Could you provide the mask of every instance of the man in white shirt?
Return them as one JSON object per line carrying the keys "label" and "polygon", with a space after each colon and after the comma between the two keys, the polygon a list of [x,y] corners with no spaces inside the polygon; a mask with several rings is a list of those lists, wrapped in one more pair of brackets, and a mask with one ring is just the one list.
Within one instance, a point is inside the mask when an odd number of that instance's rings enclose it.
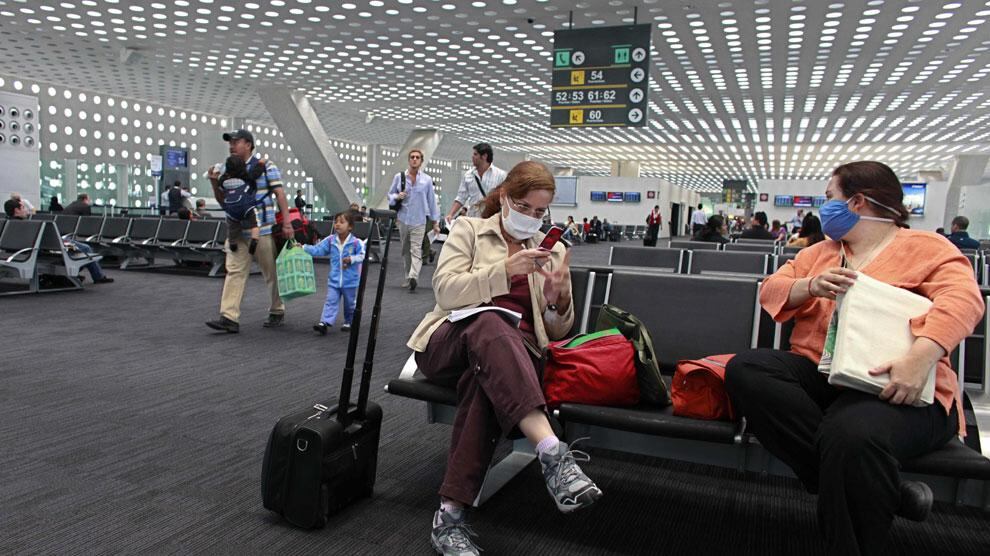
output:
{"label": "man in white shirt", "polygon": [[447,216],[448,220],[453,220],[463,206],[467,211],[467,216],[475,217],[480,216],[480,204],[483,198],[492,190],[503,182],[506,176],[507,172],[493,165],[493,148],[487,143],[479,143],[473,147],[472,158],[473,169],[467,172],[459,187],[457,195]]}
{"label": "man in white shirt", "polygon": [[692,225],[692,235],[694,235],[704,228],[707,223],[707,216],[703,209],[703,205],[699,203],[696,210],[693,212],[691,221]]}

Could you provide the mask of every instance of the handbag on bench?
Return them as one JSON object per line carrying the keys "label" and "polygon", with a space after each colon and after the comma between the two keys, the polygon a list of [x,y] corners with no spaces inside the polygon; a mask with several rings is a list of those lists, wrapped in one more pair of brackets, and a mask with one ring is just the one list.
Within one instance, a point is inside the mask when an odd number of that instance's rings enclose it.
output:
{"label": "handbag on bench", "polygon": [[548,407],[557,407],[562,403],[576,403],[606,406],[628,406],[637,404],[641,400],[634,362],[634,349],[632,343],[614,328],[551,343],[548,347],[548,356],[544,370],[544,391]]}
{"label": "handbag on bench", "polygon": [[596,330],[602,330],[616,328],[630,341],[635,349],[635,364],[641,398],[643,402],[664,407],[671,404],[667,388],[660,374],[659,361],[656,355],[652,338],[647,328],[638,318],[627,311],[613,305],[606,304],[601,307],[596,325]]}

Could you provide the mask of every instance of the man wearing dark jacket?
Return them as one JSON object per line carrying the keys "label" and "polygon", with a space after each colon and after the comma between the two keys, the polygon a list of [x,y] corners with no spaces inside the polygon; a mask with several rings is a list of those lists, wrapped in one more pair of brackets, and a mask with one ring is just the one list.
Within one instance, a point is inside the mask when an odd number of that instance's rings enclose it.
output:
{"label": "man wearing dark jacket", "polygon": [[78,195],[76,200],[71,203],[64,209],[63,214],[67,215],[92,216],[91,205],[91,201],[87,193],[82,193]]}
{"label": "man wearing dark jacket", "polygon": [[980,243],[977,239],[971,238],[968,233],[969,219],[963,216],[956,216],[951,223],[951,232],[946,238],[960,249],[980,249]]}

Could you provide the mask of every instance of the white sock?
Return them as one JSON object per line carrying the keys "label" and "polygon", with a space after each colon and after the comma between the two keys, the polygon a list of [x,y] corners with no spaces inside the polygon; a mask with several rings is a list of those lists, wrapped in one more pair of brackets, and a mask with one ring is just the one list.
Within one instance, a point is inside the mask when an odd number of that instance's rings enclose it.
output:
{"label": "white sock", "polygon": [[463,507],[458,506],[451,502],[446,500],[442,500],[440,506],[441,512],[450,513],[455,518],[460,518],[463,512]]}
{"label": "white sock", "polygon": [[536,447],[537,454],[542,454],[551,451],[555,451],[559,443],[559,439],[554,435],[550,435],[539,442]]}

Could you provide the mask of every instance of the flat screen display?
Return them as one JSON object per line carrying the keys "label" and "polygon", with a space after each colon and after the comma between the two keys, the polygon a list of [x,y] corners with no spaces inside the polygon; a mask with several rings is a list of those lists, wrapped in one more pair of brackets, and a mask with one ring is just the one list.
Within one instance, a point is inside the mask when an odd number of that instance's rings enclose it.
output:
{"label": "flat screen display", "polygon": [[590,195],[591,201],[600,202],[606,202],[606,192],[602,191],[591,191]]}
{"label": "flat screen display", "polygon": [[825,196],[814,196],[812,201],[813,207],[821,207],[827,201],[827,197]]}
{"label": "flat screen display", "polygon": [[623,202],[623,192],[607,192],[607,202]]}
{"label": "flat screen display", "polygon": [[624,202],[628,202],[637,203],[641,202],[641,192],[623,192],[623,198]]}
{"label": "flat screen display", "polygon": [[182,168],[187,167],[187,153],[184,149],[172,148],[166,149],[165,164],[165,168],[169,169]]}
{"label": "flat screen display", "polygon": [[903,203],[905,207],[911,215],[924,215],[925,208],[927,183],[902,183],[903,195]]}
{"label": "flat screen display", "polygon": [[794,200],[792,196],[786,195],[775,195],[774,200],[774,206],[779,207],[789,207],[793,206]]}
{"label": "flat screen display", "polygon": [[813,200],[812,196],[793,196],[793,207],[812,207]]}

